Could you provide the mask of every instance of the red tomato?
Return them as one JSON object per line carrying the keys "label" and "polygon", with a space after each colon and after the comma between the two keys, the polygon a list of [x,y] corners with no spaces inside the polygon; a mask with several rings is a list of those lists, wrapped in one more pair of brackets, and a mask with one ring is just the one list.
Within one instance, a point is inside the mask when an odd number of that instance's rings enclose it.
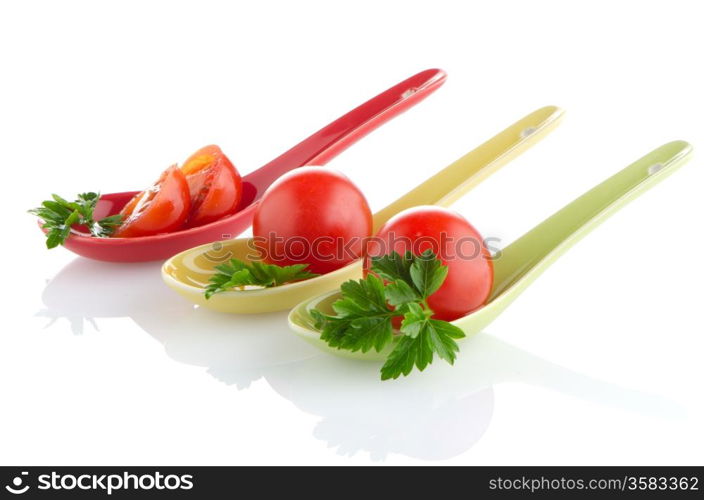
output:
{"label": "red tomato", "polygon": [[321,274],[340,268],[362,256],[364,240],[370,236],[372,228],[372,215],[364,195],[349,179],[339,172],[319,167],[307,167],[297,169],[283,176],[270,186],[263,196],[254,214],[253,227],[255,242],[267,262],[280,265],[309,264],[308,270]]}
{"label": "red tomato", "polygon": [[481,236],[469,222],[457,213],[438,207],[422,206],[405,210],[390,219],[370,242],[365,263],[365,272],[369,270],[370,258],[387,254],[395,251],[402,255],[409,250],[415,255],[419,255],[430,248],[448,268],[447,278],[441,287],[428,298],[428,305],[434,312],[434,318],[451,321],[461,317],[483,305],[486,301],[491,290],[493,279],[493,267],[490,254],[485,245]]}
{"label": "red tomato", "polygon": [[150,188],[133,197],[125,206],[120,213],[123,217],[123,222],[114,233],[113,237],[134,237],[145,236],[174,231],[181,228],[190,210],[190,198],[188,184],[184,175],[178,167],[172,166],[162,173],[158,181]]}
{"label": "red tomato", "polygon": [[186,224],[190,227],[198,226],[212,222],[235,212],[241,199],[242,191],[242,184],[241,177],[235,167],[217,145],[210,145],[202,148],[188,158],[181,167],[189,186],[191,201],[191,211]]}

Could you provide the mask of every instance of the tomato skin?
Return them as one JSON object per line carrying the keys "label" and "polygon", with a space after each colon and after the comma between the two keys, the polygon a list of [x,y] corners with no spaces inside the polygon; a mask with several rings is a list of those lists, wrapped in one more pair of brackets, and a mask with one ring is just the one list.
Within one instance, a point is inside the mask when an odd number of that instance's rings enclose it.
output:
{"label": "tomato skin", "polygon": [[362,256],[365,239],[372,234],[372,214],[364,195],[345,175],[330,169],[318,167],[302,167],[286,174],[273,183],[264,194],[255,212],[253,222],[254,241],[267,262],[279,265],[309,264],[308,271],[323,274],[342,267]]}
{"label": "tomato skin", "polygon": [[217,145],[210,145],[202,148],[189,157],[181,167],[188,183],[191,199],[191,210],[186,225],[190,227],[200,226],[215,221],[233,213],[237,210],[242,194],[242,182],[240,174],[231,162]]}
{"label": "tomato skin", "polygon": [[112,237],[122,238],[146,236],[175,231],[182,227],[190,210],[190,197],[188,184],[184,175],[178,167],[172,166],[163,172],[157,182],[150,188],[138,194],[127,203],[120,213],[123,217],[123,223],[118,227]]}
{"label": "tomato skin", "polygon": [[484,244],[481,236],[469,222],[457,213],[443,208],[430,206],[422,206],[405,210],[390,219],[370,242],[365,262],[365,274],[369,269],[372,258],[396,251],[402,255],[409,250],[415,255],[419,255],[428,249],[432,250],[449,269],[446,280],[438,290],[428,298],[428,305],[434,312],[435,318],[447,321],[455,320],[482,306],[488,298],[493,282],[493,266],[490,253]]}

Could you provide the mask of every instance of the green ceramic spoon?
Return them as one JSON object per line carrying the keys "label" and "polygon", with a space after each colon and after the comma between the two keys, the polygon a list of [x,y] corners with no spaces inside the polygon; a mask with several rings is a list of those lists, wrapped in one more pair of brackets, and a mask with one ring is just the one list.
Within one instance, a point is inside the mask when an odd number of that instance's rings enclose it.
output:
{"label": "green ceramic spoon", "polygon": [[[579,240],[627,203],[638,196],[673,172],[689,158],[692,147],[684,141],[674,141],[658,148],[592,189],[557,212],[504,249],[494,263],[494,284],[487,305],[453,322],[469,336],[479,332],[493,320],[555,260]],[[331,348],[321,340],[309,312],[313,307],[327,313],[332,313],[331,304],[339,298],[339,291],[334,291],[300,303],[289,313],[289,325],[293,331],[319,348],[340,356],[372,360],[384,360],[392,346],[379,353],[372,351],[366,353],[345,351]]]}

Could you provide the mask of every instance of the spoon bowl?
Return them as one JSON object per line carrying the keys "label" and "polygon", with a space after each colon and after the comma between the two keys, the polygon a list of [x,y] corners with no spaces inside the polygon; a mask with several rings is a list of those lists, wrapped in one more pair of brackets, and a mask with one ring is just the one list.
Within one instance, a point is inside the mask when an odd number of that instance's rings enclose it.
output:
{"label": "spoon bowl", "polygon": [[[358,260],[336,271],[306,280],[265,289],[235,290],[215,294],[209,299],[205,298],[204,291],[211,276],[218,271],[214,268],[233,257],[249,262],[260,259],[260,254],[256,251],[251,239],[242,238],[234,240],[212,243],[187,250],[167,260],[162,268],[162,276],[166,284],[195,304],[222,312],[239,313],[255,313],[289,310],[302,300],[337,288],[345,281],[362,277],[362,261]],[[537,142],[558,124],[562,111],[553,106],[546,106],[526,116],[430,178],[373,216],[374,233],[390,218],[401,211],[417,205],[431,205],[448,206],[499,168]]]}
{"label": "spoon bowl", "polygon": [[206,300],[204,296],[205,288],[215,271],[214,267],[234,257],[248,263],[259,259],[259,252],[254,248],[251,237],[231,240],[202,245],[182,253],[168,260],[162,267],[162,277],[170,287],[196,304],[221,312],[247,314],[270,312],[290,309],[304,297],[315,295],[337,288],[342,283],[350,279],[355,279],[362,275],[362,264],[360,260],[329,273],[310,279],[272,288],[265,288],[218,293]]}
{"label": "spoon bowl", "polygon": [[[295,168],[312,164],[323,165],[358,140],[428,96],[444,83],[447,75],[440,69],[428,69],[401,82],[354,109],[320,130],[277,158],[242,178],[243,194],[238,209],[235,213],[208,224],[192,228],[151,236],[128,238],[96,238],[75,230],[63,245],[76,254],[93,259],[116,262],[134,262],[163,260],[188,248],[214,241],[233,238],[251,225],[255,208],[261,196],[268,186],[285,173]],[[117,214],[138,191],[106,194],[100,197],[94,213],[96,218]]]}
{"label": "spoon bowl", "polygon": [[[486,305],[475,311],[452,322],[469,336],[480,332],[500,314],[541,274],[560,256],[612,214],[672,173],[690,158],[692,147],[684,141],[674,141],[658,148],[595,187],[560,210],[501,251],[500,257],[494,259],[494,284]],[[388,345],[383,351],[353,352],[332,348],[322,340],[310,312],[313,308],[332,315],[332,304],[341,297],[339,289],[306,300],[297,305],[289,314],[289,325],[293,332],[322,350],[343,357],[374,361],[385,360],[395,344]]]}

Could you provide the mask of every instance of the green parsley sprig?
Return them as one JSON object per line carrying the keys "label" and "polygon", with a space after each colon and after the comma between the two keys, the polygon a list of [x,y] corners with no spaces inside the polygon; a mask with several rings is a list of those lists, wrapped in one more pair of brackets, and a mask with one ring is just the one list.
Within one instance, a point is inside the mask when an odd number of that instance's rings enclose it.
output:
{"label": "green parsley sprig", "polygon": [[215,267],[219,272],[210,278],[210,283],[205,290],[205,296],[208,300],[212,295],[229,290],[246,286],[258,286],[267,288],[311,278],[319,275],[306,270],[309,264],[300,264],[285,266],[281,266],[254,261],[248,264],[238,259],[233,258],[229,262]]}
{"label": "green parsley sprig", "polygon": [[[432,251],[428,250],[418,257],[408,252],[402,256],[395,252],[389,255],[372,259],[371,273],[364,279],[347,281],[341,287],[342,298],[338,299],[332,306],[336,314],[332,315],[325,314],[315,309],[311,310],[316,326],[321,332],[321,339],[334,348],[366,352],[372,349],[380,352],[390,344],[396,343],[381,369],[381,379],[386,380],[408,375],[415,365],[421,372],[431,363],[435,354],[452,365],[459,349],[455,340],[466,336],[461,329],[448,322],[431,318],[434,313],[428,305],[427,298],[438,290],[447,276],[448,270]],[[398,316],[403,317],[398,336],[394,335],[392,319]]]}
{"label": "green parsley sprig", "polygon": [[122,215],[114,215],[95,221],[93,215],[99,197],[99,193],[89,192],[87,193],[79,194],[74,202],[70,202],[53,193],[52,200],[43,201],[40,207],[30,210],[29,213],[36,215],[43,221],[42,228],[47,229],[46,238],[46,246],[50,249],[63,244],[69,236],[73,225],[84,225],[93,237],[109,237],[122,222]]}

